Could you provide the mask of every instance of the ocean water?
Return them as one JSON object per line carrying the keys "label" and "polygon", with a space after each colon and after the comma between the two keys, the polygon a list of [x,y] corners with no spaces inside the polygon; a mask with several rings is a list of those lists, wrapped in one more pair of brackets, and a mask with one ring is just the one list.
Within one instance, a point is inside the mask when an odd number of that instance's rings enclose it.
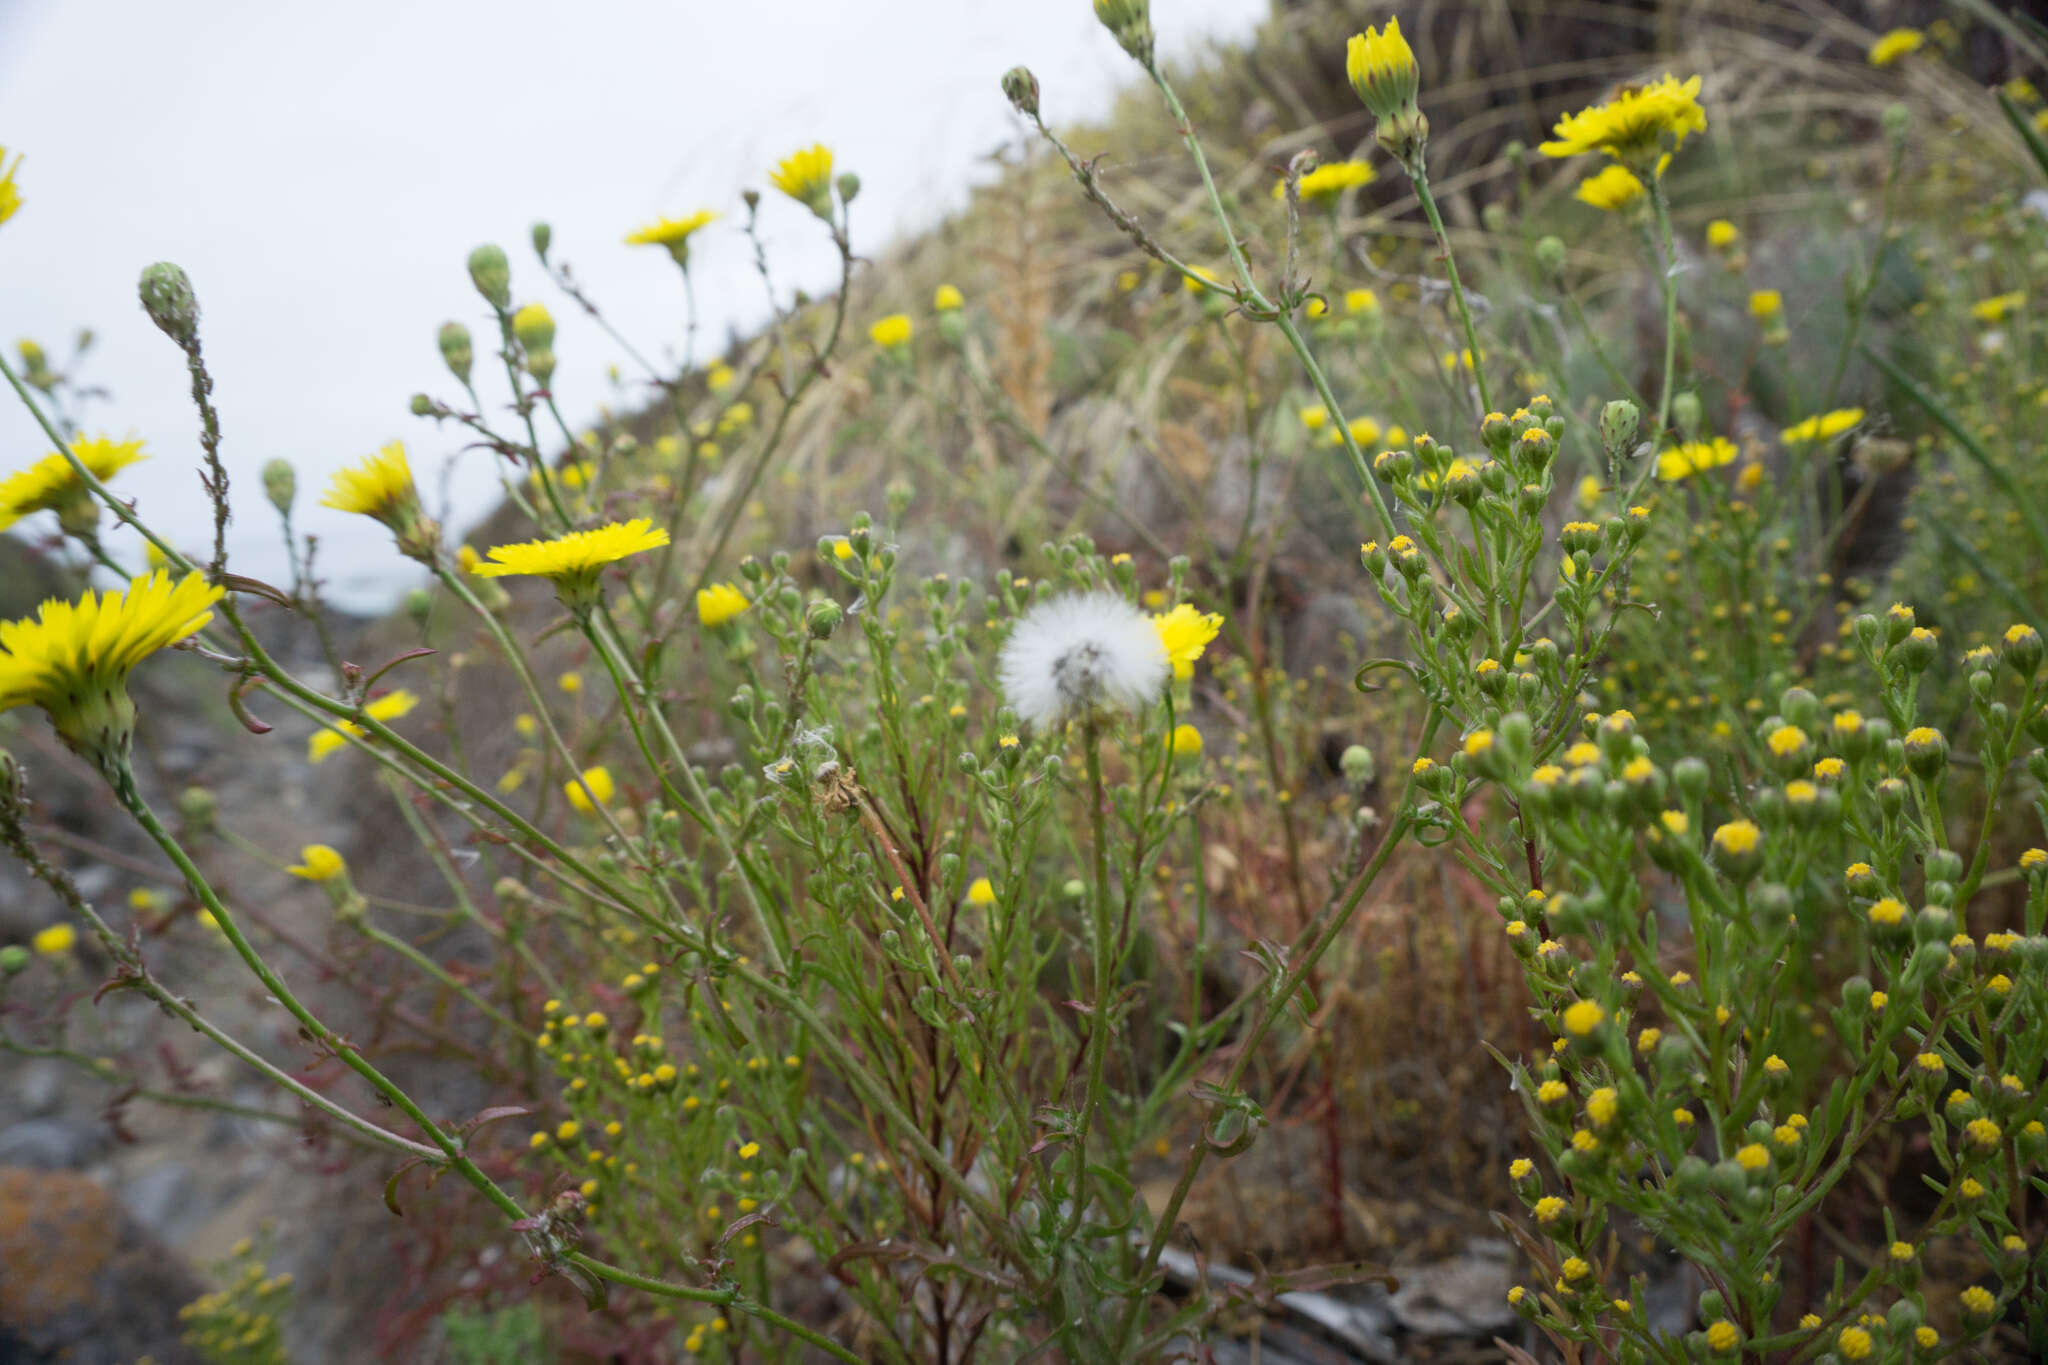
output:
{"label": "ocean water", "polygon": [[[460,531],[497,502],[495,457],[408,411],[413,392],[459,393],[440,363],[434,334],[450,318],[481,334],[488,315],[463,271],[468,250],[487,239],[507,248],[519,299],[547,302],[558,322],[556,395],[572,425],[638,401],[606,378],[620,354],[543,276],[526,243],[532,221],[551,222],[555,249],[645,353],[678,354],[683,328],[679,281],[664,252],[622,246],[622,233],[657,216],[714,207],[729,216],[692,240],[702,340],[753,327],[766,310],[737,219],[740,193],[790,150],[823,140],[863,182],[854,210],[855,247],[871,255],[961,206],[991,151],[1021,131],[998,87],[1003,70],[1024,61],[1040,76],[1049,121],[1095,117],[1135,72],[1081,0],[1029,5],[961,0],[791,0],[755,7],[626,0],[570,8],[531,1],[312,5],[10,2],[0,5],[0,145],[22,153],[23,210],[0,231],[0,345],[34,337],[62,366],[81,327],[96,335],[79,377],[108,391],[85,412],[85,429],[143,437],[152,459],[119,477],[153,521],[196,548],[211,537],[183,356],[142,315],[133,290],[141,267],[164,258],[186,267],[198,292],[236,508],[230,555],[241,573],[281,579],[289,570],[256,471],[280,455],[299,469],[298,526],[319,539],[321,572],[333,601],[359,611],[387,608],[418,574],[374,524],[316,506],[328,474],[392,439],[405,439],[428,496]],[[1268,0],[1154,0],[1163,51],[1175,59],[1248,35]],[[779,289],[829,287],[836,259],[805,211],[772,194],[762,211]],[[0,469],[18,469],[49,446],[9,395],[0,408]],[[477,369],[487,405],[505,397],[481,348]]]}

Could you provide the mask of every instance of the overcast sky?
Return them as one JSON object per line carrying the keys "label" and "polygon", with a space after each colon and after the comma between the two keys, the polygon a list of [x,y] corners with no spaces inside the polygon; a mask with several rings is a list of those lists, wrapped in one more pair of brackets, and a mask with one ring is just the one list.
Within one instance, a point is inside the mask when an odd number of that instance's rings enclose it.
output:
{"label": "overcast sky", "polygon": [[[786,152],[821,139],[864,183],[855,211],[856,247],[870,253],[960,207],[987,154],[1016,131],[998,79],[1018,61],[1037,71],[1053,122],[1097,115],[1133,70],[1082,0],[780,0],[745,7],[705,0],[280,3],[275,0],[178,4],[149,0],[0,0],[0,144],[27,157],[17,181],[26,204],[0,232],[0,345],[35,337],[60,361],[81,325],[99,337],[83,376],[114,391],[86,428],[143,437],[153,460],[119,477],[153,520],[197,548],[210,532],[195,473],[196,429],[180,355],[140,312],[133,289],[141,267],[160,258],[182,263],[196,284],[238,513],[230,552],[246,574],[283,575],[283,557],[255,475],[267,458],[284,455],[300,469],[299,523],[320,536],[332,596],[356,607],[384,605],[407,580],[405,567],[373,524],[316,507],[328,472],[400,437],[426,482],[462,441],[407,412],[413,392],[453,390],[433,341],[442,321],[487,322],[462,266],[471,246],[495,239],[513,259],[515,293],[549,303],[559,324],[556,390],[572,423],[594,417],[615,352],[543,279],[526,242],[535,218],[553,224],[555,246],[642,350],[659,351],[680,334],[676,275],[663,252],[621,246],[621,233],[653,217],[711,207],[729,214],[692,246],[705,337],[753,324],[763,304],[735,218],[739,194]],[[1267,0],[1153,0],[1163,51],[1176,58],[1251,32]],[[779,199],[763,211],[781,284],[829,284],[832,256],[802,209]],[[9,394],[0,406],[0,473],[22,467],[49,447]],[[456,464],[457,527],[488,510],[497,486],[486,453],[470,452]]]}

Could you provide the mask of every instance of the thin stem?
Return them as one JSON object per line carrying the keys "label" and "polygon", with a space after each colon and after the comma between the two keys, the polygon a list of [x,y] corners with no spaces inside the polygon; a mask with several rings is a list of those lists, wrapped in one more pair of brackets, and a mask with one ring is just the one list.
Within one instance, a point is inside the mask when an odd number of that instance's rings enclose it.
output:
{"label": "thin stem", "polygon": [[1429,185],[1426,169],[1419,153],[1414,165],[1406,168],[1436,239],[1463,330],[1482,415],[1493,411],[1487,389],[1483,361],[1467,298],[1447,233]]}

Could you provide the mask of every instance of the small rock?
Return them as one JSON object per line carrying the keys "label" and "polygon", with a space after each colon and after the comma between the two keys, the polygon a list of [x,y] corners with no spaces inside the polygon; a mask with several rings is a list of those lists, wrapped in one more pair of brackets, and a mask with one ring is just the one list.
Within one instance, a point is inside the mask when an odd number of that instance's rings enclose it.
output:
{"label": "small rock", "polygon": [[161,1365],[199,1365],[199,1357],[182,1343],[177,1310],[203,1293],[203,1285],[177,1257],[127,1218],[106,1190],[88,1177],[0,1166],[0,1353],[11,1365],[63,1361],[67,1365],[120,1365],[148,1355]]}
{"label": "small rock", "polygon": [[1471,1243],[1464,1254],[1433,1264],[1398,1269],[1400,1287],[1391,1295],[1391,1306],[1399,1325],[1409,1333],[1430,1338],[1487,1337],[1514,1327],[1518,1318],[1505,1299],[1512,1282],[1513,1251],[1506,1243],[1487,1239]]}
{"label": "small rock", "polygon": [[26,1120],[0,1131],[0,1166],[24,1167],[47,1171],[73,1170],[89,1165],[108,1149],[111,1141],[104,1125],[96,1121],[45,1117]]}

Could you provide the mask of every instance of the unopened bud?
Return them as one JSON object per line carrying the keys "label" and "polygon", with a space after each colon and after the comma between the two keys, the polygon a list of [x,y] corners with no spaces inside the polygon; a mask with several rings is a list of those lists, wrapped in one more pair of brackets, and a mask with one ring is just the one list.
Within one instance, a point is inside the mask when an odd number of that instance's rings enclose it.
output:
{"label": "unopened bud", "polygon": [[531,241],[537,256],[545,263],[551,242],[551,228],[548,223],[541,221],[533,224],[531,228]]}
{"label": "unopened bud", "polygon": [[468,269],[474,288],[495,308],[502,311],[510,305],[510,274],[509,263],[502,249],[492,244],[486,244],[473,250],[468,259]]}
{"label": "unopened bud", "polygon": [[282,517],[289,517],[295,499],[296,483],[294,466],[284,458],[274,458],[263,465],[261,477],[266,496]]}
{"label": "unopened bud", "polygon": [[145,311],[159,329],[189,351],[197,345],[197,329],[200,310],[188,276],[181,267],[169,262],[159,262],[144,268],[139,283],[139,296]]}
{"label": "unopened bud", "polygon": [[473,361],[472,339],[469,331],[462,323],[451,321],[441,327],[437,339],[441,354],[448,368],[461,383],[468,385]]}

